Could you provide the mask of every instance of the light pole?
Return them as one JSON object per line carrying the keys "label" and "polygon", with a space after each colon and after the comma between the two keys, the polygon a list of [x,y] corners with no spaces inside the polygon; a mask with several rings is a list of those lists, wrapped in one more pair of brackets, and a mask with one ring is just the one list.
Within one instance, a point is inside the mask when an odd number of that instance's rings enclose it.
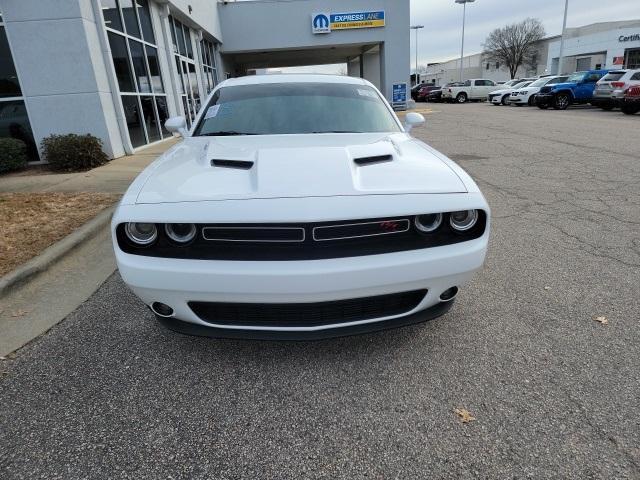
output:
{"label": "light pole", "polygon": [[565,0],[565,5],[563,25],[561,35],[560,49],[558,65],[558,71],[556,72],[557,76],[562,74],[562,70],[564,50],[564,38],[567,20],[568,6],[569,0]]}
{"label": "light pole", "polygon": [[415,30],[415,37],[416,41],[415,50],[415,82],[416,86],[419,82],[418,73],[418,30],[424,28],[424,26],[422,25],[414,25],[409,27],[411,28],[409,29]]}
{"label": "light pole", "polygon": [[466,3],[472,3],[476,0],[455,0],[455,3],[459,4],[463,4],[463,12],[462,35],[461,53],[460,62],[460,82],[463,82],[463,67],[464,45],[465,22],[466,14]]}

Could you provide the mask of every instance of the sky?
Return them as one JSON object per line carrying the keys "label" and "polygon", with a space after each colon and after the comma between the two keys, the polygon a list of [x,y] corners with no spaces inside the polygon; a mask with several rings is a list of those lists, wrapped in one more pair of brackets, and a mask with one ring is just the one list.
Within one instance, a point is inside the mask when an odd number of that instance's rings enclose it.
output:
{"label": "sky", "polygon": [[[483,43],[490,31],[508,24],[521,21],[528,17],[538,18],[542,21],[548,36],[561,34],[564,6],[564,0],[476,0],[467,5],[465,35],[465,55],[481,52]],[[411,0],[411,24],[425,25],[418,33],[418,65],[449,60],[460,56],[461,41],[462,5],[455,4],[454,0]],[[640,19],[640,0],[569,0],[567,28],[586,25],[597,22],[636,19]],[[310,71],[322,73],[339,73],[341,65],[324,66],[287,68],[282,70],[291,71]],[[411,69],[415,64],[415,33],[411,31]]]}
{"label": "sky", "polygon": [[[465,55],[481,52],[483,42],[492,30],[508,24],[523,21],[527,16],[541,19],[548,36],[561,34],[565,2],[561,0],[477,0],[473,3],[467,4],[466,13],[465,42]],[[425,65],[432,62],[449,60],[460,56],[462,16],[463,7],[452,0],[411,0],[411,23],[426,26],[418,32],[418,63]],[[636,19],[640,19],[640,0],[569,0],[567,28],[582,26],[598,22]],[[411,33],[411,55],[412,69],[415,62],[415,32]]]}

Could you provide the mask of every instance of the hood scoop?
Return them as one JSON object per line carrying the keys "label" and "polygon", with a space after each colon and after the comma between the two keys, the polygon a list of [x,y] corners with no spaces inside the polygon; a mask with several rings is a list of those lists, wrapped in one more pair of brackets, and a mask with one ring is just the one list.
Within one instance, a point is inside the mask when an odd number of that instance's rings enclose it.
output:
{"label": "hood scoop", "polygon": [[384,155],[370,156],[365,157],[355,158],[354,161],[357,165],[361,166],[365,166],[380,163],[393,161],[393,156],[389,154]]}
{"label": "hood scoop", "polygon": [[253,161],[240,160],[220,159],[211,159],[211,166],[215,167],[235,169],[246,170],[250,170],[254,165]]}

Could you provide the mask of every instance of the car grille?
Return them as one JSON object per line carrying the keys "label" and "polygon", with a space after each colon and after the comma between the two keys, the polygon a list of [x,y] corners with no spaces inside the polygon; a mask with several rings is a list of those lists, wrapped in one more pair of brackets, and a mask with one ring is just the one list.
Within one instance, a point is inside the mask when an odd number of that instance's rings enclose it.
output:
{"label": "car grille", "polygon": [[193,312],[203,321],[214,324],[234,326],[275,327],[310,327],[375,319],[400,315],[408,313],[417,307],[426,294],[427,290],[412,291],[376,296],[334,301],[310,303],[290,303],[282,304],[260,303],[188,302]]}
{"label": "car grille", "polygon": [[349,220],[313,223],[251,224],[198,224],[196,238],[188,245],[177,245],[167,238],[162,225],[158,225],[158,240],[151,246],[137,246],[127,239],[124,223],[117,225],[116,234],[119,246],[126,253],[153,257],[207,260],[268,261],[297,260],[313,260],[364,256],[414,250],[453,244],[468,241],[482,236],[486,226],[486,213],[480,210],[478,221],[473,228],[462,233],[453,231],[449,224],[447,212],[440,228],[434,232],[427,234],[421,233],[414,227],[414,216]]}

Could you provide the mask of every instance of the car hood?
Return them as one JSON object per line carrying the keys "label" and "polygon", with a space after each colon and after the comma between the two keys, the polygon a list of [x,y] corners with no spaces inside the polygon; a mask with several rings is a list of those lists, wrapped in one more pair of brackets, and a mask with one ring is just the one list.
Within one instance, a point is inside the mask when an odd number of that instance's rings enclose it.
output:
{"label": "car hood", "polygon": [[489,93],[492,95],[503,94],[510,93],[515,89],[509,88],[505,89],[503,89],[492,91]]}
{"label": "car hood", "polygon": [[577,83],[573,82],[563,82],[565,83],[560,83],[549,86],[553,91],[553,89],[570,88],[575,88],[577,85]]}
{"label": "car hood", "polygon": [[466,186],[449,164],[450,160],[440,156],[428,146],[406,134],[327,134],[219,137],[189,137],[168,151],[145,170],[132,186],[131,194],[136,195],[136,203],[152,203],[266,198],[281,198],[420,193],[467,193]]}

